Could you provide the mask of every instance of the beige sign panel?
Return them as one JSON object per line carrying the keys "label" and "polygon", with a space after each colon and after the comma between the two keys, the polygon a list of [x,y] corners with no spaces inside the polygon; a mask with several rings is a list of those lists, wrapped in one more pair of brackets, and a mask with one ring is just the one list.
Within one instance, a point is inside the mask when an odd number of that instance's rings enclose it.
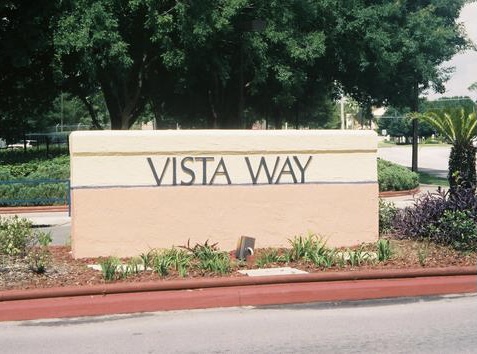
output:
{"label": "beige sign panel", "polygon": [[70,136],[72,204],[72,244],[74,257],[115,256],[133,256],[153,248],[167,248],[196,242],[217,241],[221,249],[230,250],[234,248],[239,237],[245,235],[256,238],[256,247],[279,247],[287,245],[287,239],[297,235],[312,232],[327,238],[330,245],[347,246],[376,240],[378,233],[378,193],[376,163],[376,134],[368,131],[200,131],[137,131],[75,132]]}

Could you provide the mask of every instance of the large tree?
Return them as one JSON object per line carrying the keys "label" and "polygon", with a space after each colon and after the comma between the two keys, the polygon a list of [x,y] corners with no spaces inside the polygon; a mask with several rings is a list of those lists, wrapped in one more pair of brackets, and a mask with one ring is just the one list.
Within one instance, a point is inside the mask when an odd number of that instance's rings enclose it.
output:
{"label": "large tree", "polygon": [[0,6],[0,136],[10,141],[20,138],[28,130],[35,126],[37,116],[49,107],[57,93],[57,88],[54,82],[54,68],[53,64],[54,50],[52,43],[51,21],[58,13],[58,1],[35,1],[19,0],[15,1],[1,1]]}
{"label": "large tree", "polygon": [[[330,111],[318,109],[341,92],[346,92],[367,108],[374,103],[389,103],[397,106],[416,105],[418,92],[429,86],[441,89],[447,74],[438,66],[466,45],[465,37],[456,21],[464,0],[352,0],[293,0],[284,2],[276,0],[203,0],[199,1],[145,0],[66,0],[44,4],[41,0],[25,11],[24,20],[31,15],[46,34],[38,40],[45,49],[35,48],[35,53],[45,53],[38,62],[42,70],[31,69],[32,73],[13,71],[14,77],[50,87],[53,80],[42,79],[58,68],[57,87],[79,98],[88,108],[94,122],[96,113],[91,98],[101,92],[107,105],[113,129],[129,129],[149,103],[157,117],[175,116],[194,125],[212,127],[243,127],[250,123],[245,118],[253,118],[258,115],[276,118],[276,125],[280,127],[280,121],[321,121]],[[22,37],[20,26],[1,23],[2,41],[8,33]],[[12,2],[8,5],[18,11],[24,2]],[[48,90],[40,88],[38,100],[45,98]],[[22,106],[17,102],[9,102],[9,107]]]}
{"label": "large tree", "polygon": [[[374,104],[389,104],[399,107],[410,107],[415,112],[418,108],[418,93],[430,87],[438,92],[442,92],[444,83],[448,77],[448,70],[442,69],[440,65],[451,58],[455,54],[466,47],[467,40],[457,19],[465,0],[437,0],[371,1],[362,1],[338,2],[336,24],[329,41],[328,49],[337,48],[335,57],[339,67],[337,79],[344,87],[345,91],[360,102],[370,101]],[[326,59],[334,57],[330,55]]]}

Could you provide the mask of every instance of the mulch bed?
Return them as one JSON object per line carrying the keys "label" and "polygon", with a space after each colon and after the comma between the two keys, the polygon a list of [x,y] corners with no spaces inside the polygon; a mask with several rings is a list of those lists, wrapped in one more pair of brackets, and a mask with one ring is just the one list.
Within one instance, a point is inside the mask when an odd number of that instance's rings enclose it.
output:
{"label": "mulch bed", "polygon": [[[50,246],[51,261],[44,274],[36,274],[29,269],[25,261],[14,261],[5,257],[0,258],[0,290],[23,289],[76,286],[88,286],[106,283],[101,272],[88,268],[87,264],[98,264],[101,259],[84,259],[76,260],[72,258],[70,248],[65,246]],[[390,260],[380,263],[376,262],[353,267],[349,266],[336,266],[329,268],[318,268],[309,263],[302,262],[279,263],[267,265],[266,268],[287,266],[303,270],[311,273],[320,272],[326,272],[395,269],[406,269],[465,266],[477,266],[477,253],[473,252],[464,253],[455,251],[451,248],[427,243],[407,240],[391,240],[393,255]],[[167,277],[162,277],[151,271],[147,271],[113,282],[142,282],[156,280],[184,279],[175,272],[171,272]],[[232,272],[227,276],[232,277],[243,276],[236,270],[258,268],[254,262],[267,250],[257,249],[253,259],[249,259],[247,263],[235,266]],[[207,273],[199,270],[188,271],[186,278],[220,277],[219,275]],[[376,251],[374,244],[360,246],[365,250]]]}

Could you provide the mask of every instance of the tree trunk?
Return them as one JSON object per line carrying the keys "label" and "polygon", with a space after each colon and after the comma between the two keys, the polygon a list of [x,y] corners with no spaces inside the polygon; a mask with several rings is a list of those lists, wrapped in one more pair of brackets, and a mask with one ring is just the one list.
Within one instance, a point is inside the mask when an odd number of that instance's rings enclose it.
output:
{"label": "tree trunk", "polygon": [[105,71],[100,77],[101,87],[110,116],[111,122],[111,129],[116,130],[127,130],[133,125],[144,108],[145,102],[143,95],[143,88],[144,84],[143,76],[144,62],[134,66],[128,74],[121,78],[116,78]]}
{"label": "tree trunk", "polygon": [[96,111],[94,108],[93,104],[84,96],[79,96],[80,99],[86,107],[91,117],[92,123],[92,124],[95,129],[102,130],[103,128],[100,123],[98,119]]}
{"label": "tree trunk", "polygon": [[456,145],[452,146],[450,154],[449,163],[448,181],[450,186],[451,192],[459,187],[470,188],[475,190],[476,182],[476,148],[471,144],[467,145]]}

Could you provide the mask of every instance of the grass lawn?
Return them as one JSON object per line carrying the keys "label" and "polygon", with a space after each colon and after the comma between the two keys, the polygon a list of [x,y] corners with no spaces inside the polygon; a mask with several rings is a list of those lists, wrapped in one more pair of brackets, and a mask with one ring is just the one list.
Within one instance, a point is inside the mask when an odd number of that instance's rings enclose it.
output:
{"label": "grass lawn", "polygon": [[419,180],[420,184],[439,185],[437,186],[449,187],[449,184],[447,178],[437,177],[433,175],[427,173],[421,172],[419,172]]}

